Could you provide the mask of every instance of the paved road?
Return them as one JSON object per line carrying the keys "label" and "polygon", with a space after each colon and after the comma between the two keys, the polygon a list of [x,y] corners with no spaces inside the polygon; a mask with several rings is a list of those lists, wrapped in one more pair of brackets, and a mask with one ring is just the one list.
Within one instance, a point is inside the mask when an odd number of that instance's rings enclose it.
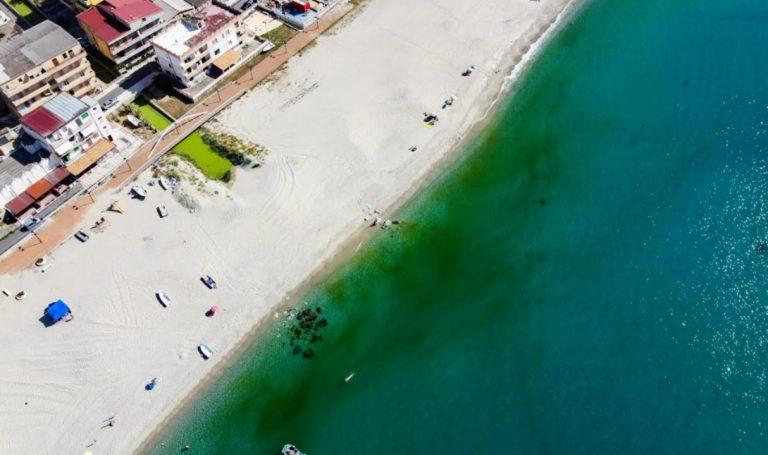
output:
{"label": "paved road", "polygon": [[[75,182],[65,194],[59,197],[51,204],[45,208],[36,216],[39,218],[43,219],[44,222],[34,228],[35,231],[44,225],[46,217],[63,205],[83,190],[83,186],[78,182]],[[0,255],[1,255],[32,234],[32,232],[18,229],[6,237],[0,240]]]}
{"label": "paved road", "polygon": [[126,97],[122,96],[129,91],[128,89],[138,83],[146,77],[150,77],[155,71],[155,66],[154,62],[149,62],[130,74],[122,80],[118,79],[114,87],[103,92],[96,97],[100,105],[109,100],[114,99],[122,99]]}

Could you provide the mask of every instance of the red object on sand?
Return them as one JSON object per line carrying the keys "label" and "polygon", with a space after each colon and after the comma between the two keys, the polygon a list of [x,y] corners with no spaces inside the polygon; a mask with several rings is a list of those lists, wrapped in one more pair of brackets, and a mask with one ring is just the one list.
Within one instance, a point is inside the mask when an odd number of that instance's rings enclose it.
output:
{"label": "red object on sand", "polygon": [[212,306],[209,310],[207,314],[210,318],[211,317],[216,314],[219,309],[218,306]]}

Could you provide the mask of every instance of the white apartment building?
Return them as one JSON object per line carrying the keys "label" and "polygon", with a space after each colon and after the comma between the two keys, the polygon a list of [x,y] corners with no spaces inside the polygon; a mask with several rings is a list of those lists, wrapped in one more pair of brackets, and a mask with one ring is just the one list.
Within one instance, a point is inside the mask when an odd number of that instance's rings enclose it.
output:
{"label": "white apartment building", "polygon": [[46,150],[58,157],[72,175],[76,176],[81,174],[114,148],[111,128],[101,108],[95,100],[89,97],[78,99],[66,93],[62,93],[21,118],[22,130],[34,140],[23,142],[25,148],[31,153],[41,148]]}
{"label": "white apartment building", "polygon": [[157,61],[163,72],[167,74],[178,84],[185,87],[193,86],[212,65],[223,72],[237,62],[240,56],[237,50],[240,45],[241,25],[237,16],[215,5],[210,4],[195,12],[186,16],[155,37],[152,42]]}

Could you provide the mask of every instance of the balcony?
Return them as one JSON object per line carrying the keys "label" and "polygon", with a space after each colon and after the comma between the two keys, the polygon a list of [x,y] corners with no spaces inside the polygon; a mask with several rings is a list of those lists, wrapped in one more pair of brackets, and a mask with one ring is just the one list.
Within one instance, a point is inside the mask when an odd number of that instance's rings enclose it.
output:
{"label": "balcony", "polygon": [[124,38],[120,41],[112,44],[109,46],[113,56],[139,41],[153,37],[155,33],[161,30],[166,23],[158,22],[157,24],[131,32]]}
{"label": "balcony", "polygon": [[152,44],[148,41],[141,45],[134,48],[124,55],[120,57],[116,57],[115,62],[118,64],[124,64],[129,61],[144,53]]}
{"label": "balcony", "polygon": [[60,89],[63,91],[69,90],[90,79],[95,75],[89,71],[84,71],[84,76],[77,76],[73,79],[68,80],[64,84],[60,85]]}
{"label": "balcony", "polygon": [[[34,77],[27,77],[25,81],[21,85],[17,86],[15,92],[17,93],[24,90],[38,82],[44,81],[47,82],[51,77],[56,75],[64,67],[69,67],[69,65],[65,65],[63,63],[46,70],[46,73],[42,75]],[[85,60],[86,53],[81,49],[71,57],[69,57],[64,61],[69,64],[81,58]],[[45,64],[40,66],[46,66]]]}

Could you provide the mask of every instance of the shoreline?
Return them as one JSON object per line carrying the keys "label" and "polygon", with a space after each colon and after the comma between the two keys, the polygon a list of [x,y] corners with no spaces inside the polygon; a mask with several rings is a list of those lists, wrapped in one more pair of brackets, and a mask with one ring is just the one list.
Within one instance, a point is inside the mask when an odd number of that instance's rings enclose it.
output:
{"label": "shoreline", "polygon": [[[472,144],[495,119],[496,115],[515,94],[514,90],[539,55],[567,19],[577,13],[589,0],[566,0],[559,13],[530,36],[522,37],[523,43],[515,42],[500,60],[510,62],[504,67],[496,69],[499,76],[489,79],[484,90],[490,92],[482,102],[486,107],[483,113],[472,121],[472,125],[465,132],[459,132],[459,137],[430,169],[408,187],[395,202],[384,208],[381,213],[396,214],[420,193],[425,190],[442,175],[461,163],[462,159],[470,153]],[[225,356],[215,363],[219,370],[209,372],[187,393],[181,397],[171,411],[166,414],[161,421],[142,441],[132,453],[146,455],[162,438],[168,430],[195,402],[195,396],[207,390],[218,380],[227,374],[234,363],[242,356],[282,318],[278,316],[288,309],[299,307],[307,295],[342,266],[353,260],[358,252],[379,230],[362,224],[356,229],[325,259],[316,265],[312,273],[284,295],[270,310],[272,317],[265,315],[227,351]],[[335,26],[343,28],[358,17],[369,4],[363,5]]]}

